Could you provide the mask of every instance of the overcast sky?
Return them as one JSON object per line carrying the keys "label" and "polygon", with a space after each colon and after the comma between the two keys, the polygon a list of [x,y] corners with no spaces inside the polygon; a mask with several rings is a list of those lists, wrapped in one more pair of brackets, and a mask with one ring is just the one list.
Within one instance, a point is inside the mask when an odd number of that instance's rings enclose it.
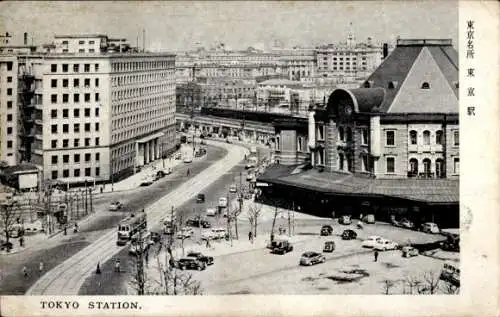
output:
{"label": "overcast sky", "polygon": [[276,2],[148,2],[121,1],[105,2],[96,1],[86,2],[82,1],[68,2],[51,1],[28,2],[0,2],[0,29],[14,34],[14,44],[22,44],[22,32],[28,32],[35,37],[35,44],[51,41],[54,34],[103,33],[115,37],[127,38],[134,46],[143,28],[146,33],[146,47],[155,50],[179,50],[192,48],[197,41],[207,47],[216,42],[222,42],[232,48],[245,48],[249,46],[264,45],[269,46],[276,39],[281,40],[285,46],[325,44],[345,40],[349,31],[351,22],[353,35],[360,41],[370,36],[377,42],[394,41],[397,36],[404,38],[451,38],[457,48],[458,30],[458,2],[449,1],[402,1]]}

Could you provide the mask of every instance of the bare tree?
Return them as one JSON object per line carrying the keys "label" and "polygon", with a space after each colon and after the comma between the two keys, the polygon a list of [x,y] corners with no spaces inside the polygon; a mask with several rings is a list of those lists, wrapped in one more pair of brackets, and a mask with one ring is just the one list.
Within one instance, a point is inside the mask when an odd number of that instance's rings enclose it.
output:
{"label": "bare tree", "polygon": [[449,282],[445,282],[441,284],[441,291],[446,294],[451,295],[456,295],[460,293],[460,287]]}
{"label": "bare tree", "polygon": [[[274,212],[272,225],[271,232],[271,237],[275,236],[274,235],[274,230],[276,222],[276,219],[279,213],[280,213],[278,208],[276,205],[275,208]],[[272,241],[272,238],[271,239]]]}
{"label": "bare tree", "polygon": [[424,283],[424,287],[423,291],[424,291],[429,294],[435,294],[438,289],[439,281],[439,272],[436,272],[431,270],[423,273],[423,279]]}
{"label": "bare tree", "polygon": [[19,217],[18,209],[16,208],[15,207],[15,203],[11,202],[11,203],[4,204],[0,204],[0,214],[1,220],[2,230],[6,238],[6,242],[8,242],[11,237],[12,231],[14,230],[14,226],[17,222],[17,218]]}
{"label": "bare tree", "polygon": [[263,205],[254,203],[249,206],[248,211],[248,217],[250,224],[253,229],[253,237],[257,237],[257,235],[258,221],[261,215],[262,211],[262,206]]}
{"label": "bare tree", "polygon": [[390,294],[390,290],[393,288],[395,284],[394,281],[386,279],[386,280],[381,281],[383,282],[383,290],[385,295],[389,295]]}
{"label": "bare tree", "polygon": [[405,286],[408,286],[409,290],[409,293],[407,294],[413,295],[416,290],[418,292],[422,284],[422,281],[419,279],[413,276],[408,276],[404,282]]}

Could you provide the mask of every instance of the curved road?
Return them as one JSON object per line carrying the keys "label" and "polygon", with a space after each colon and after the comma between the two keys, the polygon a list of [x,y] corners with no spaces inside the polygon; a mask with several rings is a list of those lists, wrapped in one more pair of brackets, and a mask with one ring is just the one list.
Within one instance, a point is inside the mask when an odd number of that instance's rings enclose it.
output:
{"label": "curved road", "polygon": [[[80,288],[88,275],[92,273],[95,269],[97,262],[104,263],[126,246],[116,246],[116,230],[111,230],[90,245],[45,274],[27,291],[26,295],[77,295]],[[242,146],[215,142],[206,140],[207,144],[211,144],[226,148],[229,152],[224,158],[216,162],[209,168],[184,183],[175,190],[166,195],[147,208],[146,212],[148,216],[148,226],[152,226],[159,222],[164,216],[170,213],[171,207],[179,206],[183,204],[214,182],[222,175],[228,172],[241,161],[244,155],[248,151]]]}

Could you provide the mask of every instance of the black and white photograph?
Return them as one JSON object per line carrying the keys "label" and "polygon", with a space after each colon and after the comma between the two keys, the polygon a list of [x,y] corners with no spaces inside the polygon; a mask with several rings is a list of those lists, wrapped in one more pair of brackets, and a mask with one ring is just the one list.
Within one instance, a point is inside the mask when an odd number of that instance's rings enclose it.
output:
{"label": "black and white photograph", "polygon": [[[212,1],[73,1],[7,1],[0,3],[0,296],[42,296],[35,306],[44,315],[54,309],[77,316],[81,305],[97,314],[111,311],[129,313],[143,309],[137,296],[154,296],[259,295],[390,295],[459,297],[461,293],[462,232],[467,231],[477,209],[462,204],[460,160],[464,149],[461,123],[482,115],[474,98],[482,89],[460,79],[479,76],[473,65],[482,53],[474,50],[474,42],[488,27],[459,23],[459,1],[342,1],[330,2]],[[73,295],[100,296],[101,300],[65,302],[53,299]],[[119,296],[122,300],[107,300],[105,295]]]}

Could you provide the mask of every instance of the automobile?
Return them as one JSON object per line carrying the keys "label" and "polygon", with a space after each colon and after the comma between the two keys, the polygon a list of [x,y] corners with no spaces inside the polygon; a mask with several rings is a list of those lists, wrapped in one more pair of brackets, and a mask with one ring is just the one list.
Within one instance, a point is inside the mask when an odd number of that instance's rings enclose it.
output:
{"label": "automobile", "polygon": [[362,242],[362,247],[369,248],[373,248],[376,243],[383,238],[379,237],[380,236],[369,236],[367,239]]}
{"label": "automobile", "polygon": [[437,224],[431,222],[427,222],[423,224],[422,225],[422,230],[423,232],[435,234],[440,233],[440,230]]}
{"label": "automobile", "polygon": [[206,230],[202,232],[202,239],[204,240],[211,239],[209,240],[218,239],[223,239],[227,236],[227,232],[225,228],[213,228],[210,230]]}
{"label": "automobile", "polygon": [[334,251],[336,246],[335,247],[335,242],[333,241],[326,241],[324,244],[323,252],[329,252],[329,253]]}
{"label": "automobile", "polygon": [[247,164],[246,162],[245,169],[251,169],[255,167],[256,167],[254,163],[252,162],[248,162]]}
{"label": "automobile", "polygon": [[362,220],[363,221],[368,224],[374,224],[375,222],[375,216],[372,214],[367,214],[369,215],[364,216]]}
{"label": "automobile", "polygon": [[248,172],[246,176],[246,180],[249,181],[253,180],[255,175],[253,172]]}
{"label": "automobile", "polygon": [[112,202],[109,206],[109,210],[112,211],[116,211],[121,209],[122,208],[122,204],[118,201],[116,201]]}
{"label": "automobile", "polygon": [[140,244],[136,243],[131,243],[129,249],[129,255],[136,255],[141,253],[141,251],[142,249],[142,252],[146,252],[148,249],[150,245],[149,241],[145,240],[143,240],[142,243],[142,248]]}
{"label": "automobile", "polygon": [[293,251],[293,245],[287,240],[281,240],[277,241],[273,241],[275,242],[271,250],[271,253],[275,254],[279,254],[283,255],[286,253]]}
{"label": "automobile", "polygon": [[399,222],[399,225],[404,228],[411,229],[413,229],[415,226],[413,222],[405,218],[403,219]]}
{"label": "automobile", "polygon": [[9,242],[2,241],[0,245],[0,250],[4,250],[10,252],[10,249],[11,251],[13,247],[13,243],[9,241]]}
{"label": "automobile", "polygon": [[204,203],[205,201],[205,195],[201,193],[197,195],[196,200],[197,203]]}
{"label": "automobile", "polygon": [[162,170],[165,175],[169,175],[172,174],[172,168],[168,167],[170,168],[166,168]]}
{"label": "automobile", "polygon": [[460,285],[460,270],[459,263],[456,263],[448,260],[444,262],[443,267],[440,274],[439,279],[442,280],[449,282],[451,284],[459,287]]}
{"label": "automobile", "polygon": [[229,139],[226,139],[226,143],[230,144],[233,142]]}
{"label": "automobile", "polygon": [[186,222],[186,226],[195,227],[210,228],[211,226],[210,222],[204,219],[199,218],[201,217],[196,217],[194,218],[188,219]]}
{"label": "automobile", "polygon": [[155,180],[158,180],[166,176],[167,174],[162,170],[161,170],[157,172],[155,176]]}
{"label": "automobile", "polygon": [[190,238],[194,233],[194,231],[193,229],[188,227],[183,227],[177,234],[177,238],[182,239]]}
{"label": "automobile", "polygon": [[219,207],[223,208],[227,207],[227,198],[225,197],[220,197],[218,203]]}
{"label": "automobile", "polygon": [[321,227],[320,234],[322,236],[328,236],[333,234],[333,230],[332,226],[328,225],[324,225]]}
{"label": "automobile", "polygon": [[192,161],[192,157],[188,155],[184,157],[183,162],[186,163],[191,163]]}
{"label": "automobile", "polygon": [[[206,143],[206,141],[202,140],[200,142],[201,145],[205,145]],[[204,140],[205,137],[204,134],[203,136],[202,134]],[[201,136],[200,137],[201,139]]]}
{"label": "automobile", "polygon": [[237,191],[237,186],[234,184],[232,184],[229,189],[229,192],[232,193],[236,193]]}
{"label": "automobile", "polygon": [[214,262],[214,258],[211,256],[206,256],[199,252],[198,252],[191,251],[187,253],[187,257],[193,257],[197,259],[199,261],[203,263],[208,266],[208,265],[212,265]]}
{"label": "automobile", "polygon": [[154,183],[155,180],[154,177],[146,177],[141,180],[140,186],[148,186]]}
{"label": "automobile", "polygon": [[182,154],[181,153],[177,153],[174,157],[175,160],[181,160],[182,156]]}
{"label": "automobile", "polygon": [[206,211],[206,216],[210,216],[212,217],[216,216],[217,211],[216,208],[210,207],[211,208],[207,208]]}
{"label": "automobile", "polygon": [[162,236],[159,232],[153,231],[152,230],[150,238],[153,243],[157,243],[161,241],[162,237]]}
{"label": "automobile", "polygon": [[398,248],[398,244],[390,240],[386,239],[379,239],[378,241],[377,239],[373,246],[374,249],[377,250],[381,251],[394,250]]}
{"label": "automobile", "polygon": [[304,265],[309,266],[320,263],[324,263],[327,259],[321,254],[316,252],[310,251],[309,251],[302,254],[300,260],[300,265]]}
{"label": "automobile", "polygon": [[404,246],[402,249],[402,257],[408,258],[409,257],[418,256],[419,254],[418,248],[417,250],[416,248],[409,246]]}
{"label": "automobile", "polygon": [[341,216],[338,220],[339,224],[348,225],[352,224],[351,223],[351,216],[347,215],[345,215]]}
{"label": "automobile", "polygon": [[41,220],[36,220],[36,221],[32,223],[24,224],[24,226],[25,234],[34,234],[40,232],[44,232],[43,224]]}
{"label": "automobile", "polygon": [[356,239],[357,237],[357,233],[353,230],[349,229],[342,231],[341,238],[344,240],[349,240]]}
{"label": "automobile", "polygon": [[179,259],[179,260],[175,262],[175,267],[181,270],[187,270],[185,269],[193,270],[197,270],[201,271],[206,269],[206,264],[202,262],[195,257],[184,257]]}

